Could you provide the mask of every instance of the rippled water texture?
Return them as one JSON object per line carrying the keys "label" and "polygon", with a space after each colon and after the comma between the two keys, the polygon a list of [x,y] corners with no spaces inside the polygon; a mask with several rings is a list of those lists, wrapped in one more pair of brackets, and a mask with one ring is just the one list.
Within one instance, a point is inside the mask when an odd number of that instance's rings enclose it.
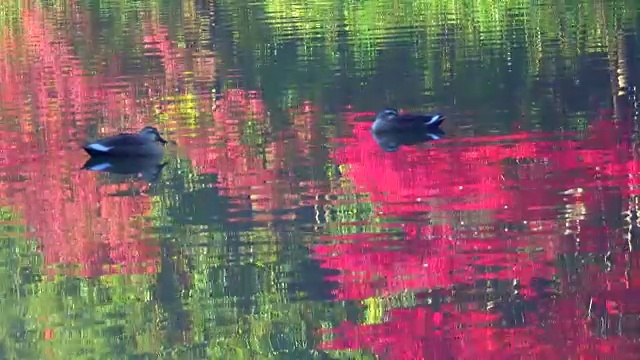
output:
{"label": "rippled water texture", "polygon": [[[197,0],[8,0],[0,3],[0,296],[2,302],[0,359],[520,359],[634,359],[640,350],[640,230],[636,211],[640,194],[639,112],[635,86],[638,81],[640,5],[633,1],[395,1],[267,0],[260,2]],[[170,140],[163,159],[106,163],[90,160],[81,147],[85,142],[124,131],[134,131],[153,124]],[[369,130],[374,115],[388,105],[403,111],[446,114],[443,139],[403,145],[402,138],[374,137]]]}

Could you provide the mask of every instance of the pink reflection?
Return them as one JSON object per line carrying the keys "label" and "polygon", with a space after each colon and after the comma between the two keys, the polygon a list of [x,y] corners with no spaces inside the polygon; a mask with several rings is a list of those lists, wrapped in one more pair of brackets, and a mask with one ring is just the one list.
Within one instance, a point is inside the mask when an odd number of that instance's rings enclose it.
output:
{"label": "pink reflection", "polygon": [[[23,216],[29,226],[35,228],[34,235],[40,240],[45,266],[49,267],[49,274],[56,274],[60,265],[69,268],[63,272],[84,276],[96,276],[112,273],[153,273],[157,270],[159,250],[155,240],[144,235],[144,229],[150,227],[151,203],[149,197],[110,196],[114,193],[132,189],[118,185],[102,185],[97,182],[97,174],[77,171],[87,156],[75,145],[79,143],[78,134],[83,132],[87,119],[106,113],[111,126],[108,133],[121,126],[116,124],[123,114],[134,115],[137,110],[127,105],[136,103],[130,84],[123,83],[119,88],[102,87],[115,82],[101,74],[88,76],[70,44],[73,42],[47,21],[48,17],[37,4],[23,10],[21,19],[24,32],[3,32],[0,55],[0,76],[5,84],[0,90],[0,102],[7,114],[16,114],[16,125],[12,127],[8,120],[2,123],[3,141],[0,145],[0,170],[5,177],[12,177],[19,165],[19,173],[25,177],[24,181],[3,182],[3,193]],[[147,118],[131,116],[134,120],[129,124],[134,128],[148,122]],[[81,24],[82,14],[75,12],[76,18]]]}
{"label": "pink reflection", "polygon": [[[151,56],[159,57],[163,66],[155,73],[140,75],[125,75],[121,57],[107,53],[94,41],[92,17],[82,5],[72,1],[69,5],[74,30],[57,24],[52,20],[66,17],[67,13],[55,13],[56,8],[45,10],[37,4],[29,4],[22,9],[19,31],[4,31],[0,40],[0,78],[3,82],[0,92],[0,104],[6,117],[0,126],[4,141],[0,145],[0,172],[7,178],[15,176],[17,166],[25,181],[3,182],[3,191],[41,240],[46,266],[69,266],[69,272],[86,276],[97,276],[109,273],[147,273],[156,271],[159,250],[155,241],[144,234],[144,229],[151,226],[152,203],[148,196],[110,196],[115,193],[136,190],[147,185],[136,182],[125,185],[98,184],[97,174],[77,171],[87,156],[79,147],[85,136],[85,126],[99,118],[101,134],[111,134],[118,131],[138,129],[147,124],[155,123],[154,112],[165,112],[171,92],[188,73],[197,82],[212,82],[216,62],[210,49],[182,49],[169,39],[167,28],[149,14],[142,17],[142,35],[137,39]],[[71,43],[88,51],[88,60],[98,71],[89,74]],[[201,97],[199,106],[211,107],[207,97]],[[9,115],[16,117],[12,126]]]}
{"label": "pink reflection", "polygon": [[[498,317],[484,312],[447,305],[437,313],[427,308],[403,309],[392,309],[389,314],[390,320],[382,324],[370,325],[357,325],[347,322],[342,324],[339,328],[322,332],[326,336],[332,336],[333,340],[326,341],[319,347],[326,350],[363,349],[371,351],[384,359],[412,360],[417,359],[500,359],[526,358],[547,359],[591,359],[604,358],[631,359],[635,358],[640,345],[614,337],[609,339],[595,337],[580,319],[582,315],[567,301],[562,300],[555,304],[554,312],[543,319],[549,325],[545,327],[530,326],[525,328],[509,329],[500,328]],[[538,322],[539,318],[531,321]]]}
{"label": "pink reflection", "polygon": [[[218,184],[221,193],[234,199],[242,209],[251,209],[257,212],[252,219],[259,222],[276,220],[273,210],[294,209],[301,204],[301,194],[318,195],[313,189],[314,184],[298,183],[292,180],[291,169],[296,165],[311,161],[314,142],[318,141],[317,110],[309,103],[304,103],[291,114],[294,125],[293,130],[274,134],[270,132],[270,119],[262,100],[260,92],[241,89],[230,89],[222,93],[214,108],[210,129],[202,129],[192,134],[180,136],[180,142],[194,166],[200,173],[215,173],[218,178]],[[293,219],[292,215],[285,215],[288,219]],[[244,220],[236,218],[232,220]]]}
{"label": "pink reflection", "polygon": [[[359,114],[346,114],[353,127],[353,138],[337,140],[345,145],[334,152],[335,163],[346,165],[343,175],[351,180],[358,192],[367,194],[382,217],[420,216],[424,221],[398,221],[387,226],[387,233],[378,234],[364,233],[323,237],[327,242],[312,246],[313,257],[322,260],[325,267],[340,270],[341,274],[328,279],[340,283],[334,294],[338,300],[360,300],[373,297],[399,295],[408,290],[419,294],[428,289],[451,289],[465,284],[469,286],[488,280],[503,280],[508,284],[517,282],[519,297],[530,302],[540,296],[533,285],[536,279],[563,279],[557,259],[564,254],[603,254],[608,250],[614,251],[613,258],[628,257],[620,231],[612,230],[606,218],[597,225],[587,217],[622,212],[621,203],[637,192],[635,172],[639,165],[631,148],[630,129],[622,123],[606,120],[594,121],[584,138],[571,134],[517,133],[513,135],[444,140],[412,148],[404,147],[393,153],[383,152],[369,132],[370,124],[355,122]],[[638,351],[637,346],[623,337],[599,338],[593,333],[595,319],[588,320],[586,306],[594,297],[603,304],[616,305],[603,308],[611,315],[616,315],[610,308],[625,309],[632,314],[638,311],[633,305],[640,294],[628,280],[628,267],[618,266],[618,272],[604,272],[598,267],[582,269],[576,281],[586,285],[574,291],[562,290],[558,301],[536,300],[536,304],[548,306],[544,314],[554,320],[543,325],[536,312],[528,311],[526,327],[502,330],[497,313],[480,309],[468,311],[447,304],[445,314],[431,313],[428,308],[392,309],[386,314],[391,320],[375,325],[358,325],[347,323],[327,331],[336,336],[321,347],[336,349],[367,349],[386,359],[477,358],[509,358],[527,353],[540,358],[593,358],[613,352]]]}

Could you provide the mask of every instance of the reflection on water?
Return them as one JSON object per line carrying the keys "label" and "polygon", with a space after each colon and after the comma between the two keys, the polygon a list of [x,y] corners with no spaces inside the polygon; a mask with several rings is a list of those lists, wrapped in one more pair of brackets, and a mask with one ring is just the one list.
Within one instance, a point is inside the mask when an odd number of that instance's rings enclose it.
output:
{"label": "reflection on water", "polygon": [[83,165],[83,169],[91,171],[98,171],[127,176],[136,176],[150,182],[156,181],[161,173],[166,163],[162,162],[162,158],[158,157],[136,157],[132,158],[106,157],[92,157]]}
{"label": "reflection on water", "polygon": [[392,152],[397,151],[402,146],[414,146],[431,141],[440,140],[445,134],[442,130],[438,129],[432,131],[416,132],[394,132],[376,133],[372,132],[372,137],[384,151]]}
{"label": "reflection on water", "polygon": [[[335,153],[335,160],[349,168],[344,174],[360,192],[371,194],[370,201],[379,205],[377,212],[362,218],[356,210],[348,223],[360,224],[323,238],[324,242],[312,246],[315,256],[326,268],[340,269],[341,273],[331,278],[341,284],[334,293],[338,299],[364,301],[365,310],[379,315],[364,327],[348,322],[330,330],[336,337],[322,345],[328,349],[366,348],[393,358],[412,358],[407,354],[426,353],[425,358],[478,357],[477,352],[509,357],[532,353],[545,358],[567,358],[583,352],[590,356],[601,349],[581,349],[587,342],[630,349],[635,335],[635,320],[621,309],[609,312],[603,307],[594,313],[594,303],[603,302],[616,307],[634,306],[634,292],[628,272],[633,269],[631,239],[625,237],[624,200],[637,195],[635,170],[639,164],[630,146],[628,125],[609,120],[594,120],[585,134],[519,133],[440,142],[436,147],[384,154],[362,126],[354,126],[355,141]],[[616,340],[599,339],[603,334]]]}
{"label": "reflection on water", "polygon": [[[526,1],[465,3],[428,0],[391,2],[271,1],[250,4],[236,1],[184,1],[58,2],[11,1],[0,7],[0,181],[3,245],[0,249],[0,290],[4,303],[0,329],[6,335],[1,357],[30,359],[86,356],[113,358],[467,359],[476,358],[634,358],[640,338],[637,303],[639,163],[636,95],[638,6],[621,0],[537,5]],[[139,129],[146,125],[155,125],[177,144],[168,147],[163,158],[142,160],[89,159],[80,146],[89,138]],[[374,115],[388,105],[413,112],[446,113],[445,136],[375,137],[369,130]]]}

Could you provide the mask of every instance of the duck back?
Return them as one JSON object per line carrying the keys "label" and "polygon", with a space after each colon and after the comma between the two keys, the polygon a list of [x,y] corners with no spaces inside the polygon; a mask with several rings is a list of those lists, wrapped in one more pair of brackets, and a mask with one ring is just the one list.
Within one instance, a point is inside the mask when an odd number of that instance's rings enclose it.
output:
{"label": "duck back", "polygon": [[380,117],[373,123],[372,130],[375,132],[400,131],[418,131],[428,129],[430,130],[437,129],[444,120],[444,116],[440,114],[432,115],[406,114],[400,114],[392,117]]}
{"label": "duck back", "polygon": [[156,142],[143,138],[136,134],[130,134],[124,133],[122,134],[100,140],[83,146],[83,148],[90,156],[122,156],[126,157],[135,156],[148,156],[162,154],[163,148]]}
{"label": "duck back", "polygon": [[394,120],[398,123],[398,126],[409,129],[418,127],[423,128],[426,126],[433,127],[437,127],[443,122],[444,118],[441,114],[431,115],[405,114],[397,116]]}

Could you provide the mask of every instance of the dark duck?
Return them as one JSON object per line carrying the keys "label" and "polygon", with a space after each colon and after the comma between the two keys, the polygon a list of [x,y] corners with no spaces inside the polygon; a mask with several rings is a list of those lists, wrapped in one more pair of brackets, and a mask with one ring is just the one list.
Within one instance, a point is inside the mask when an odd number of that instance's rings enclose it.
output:
{"label": "dark duck", "polygon": [[167,144],[166,140],[162,138],[160,134],[156,128],[150,126],[146,126],[136,134],[134,133],[125,133],[101,139],[83,146],[83,148],[90,156],[134,157],[157,156],[162,155],[163,151],[162,145]]}
{"label": "dark duck", "polygon": [[429,115],[411,114],[399,114],[397,110],[392,108],[387,108],[378,114],[371,128],[372,132],[376,133],[395,132],[427,132],[431,133],[440,131],[439,127],[445,118],[442,114]]}

